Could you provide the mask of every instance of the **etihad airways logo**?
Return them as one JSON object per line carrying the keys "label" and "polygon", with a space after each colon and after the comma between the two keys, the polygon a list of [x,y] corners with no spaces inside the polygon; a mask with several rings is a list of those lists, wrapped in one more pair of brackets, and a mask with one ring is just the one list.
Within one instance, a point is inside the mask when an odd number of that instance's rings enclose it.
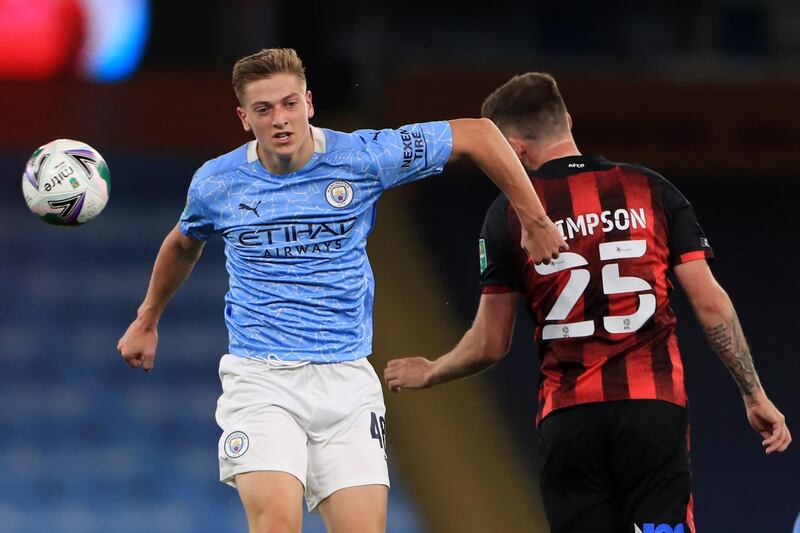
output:
{"label": "etihad airways logo", "polygon": [[252,224],[245,227],[232,228],[224,233],[225,238],[245,255],[254,257],[275,258],[299,257],[309,254],[327,253],[342,248],[343,242],[355,226],[357,218],[351,217],[346,219],[319,221],[287,221],[282,223],[264,224]]}

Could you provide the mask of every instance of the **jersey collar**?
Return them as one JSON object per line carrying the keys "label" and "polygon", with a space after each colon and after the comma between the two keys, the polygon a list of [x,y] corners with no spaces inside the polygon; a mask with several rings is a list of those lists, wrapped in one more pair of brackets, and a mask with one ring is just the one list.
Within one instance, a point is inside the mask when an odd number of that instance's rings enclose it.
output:
{"label": "jersey collar", "polygon": [[[326,146],[327,146],[325,134],[323,130],[314,126],[310,126],[312,137],[314,144],[314,153],[322,153],[326,152]],[[258,159],[257,150],[257,141],[254,140],[247,143],[247,162],[250,163],[254,162]]]}
{"label": "jersey collar", "polygon": [[614,165],[602,156],[598,155],[580,155],[576,156],[570,156],[554,159],[546,162],[537,170],[529,173],[533,177],[548,179],[561,178],[584,172],[606,170]]}

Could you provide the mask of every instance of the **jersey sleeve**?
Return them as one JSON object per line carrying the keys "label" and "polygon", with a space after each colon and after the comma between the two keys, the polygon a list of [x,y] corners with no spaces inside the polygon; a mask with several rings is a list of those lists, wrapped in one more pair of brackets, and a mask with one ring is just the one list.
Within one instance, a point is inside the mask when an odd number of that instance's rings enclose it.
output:
{"label": "jersey sleeve", "polygon": [[179,228],[182,233],[189,237],[204,241],[208,240],[214,232],[214,226],[208,215],[208,210],[199,192],[202,181],[195,175],[188,189],[186,204],[179,221]]}
{"label": "jersey sleeve", "polygon": [[379,178],[384,188],[388,189],[432,175],[441,173],[452,151],[452,131],[448,121],[408,124],[397,129],[363,130],[357,132],[377,161]]}
{"label": "jersey sleeve", "polygon": [[676,187],[664,179],[662,193],[662,204],[667,218],[669,230],[669,255],[670,267],[695,260],[705,259],[710,260],[714,258],[714,253],[690,203],[680,192]]}
{"label": "jersey sleeve", "polygon": [[509,235],[508,212],[508,200],[501,194],[494,203],[488,209],[480,235],[479,246],[480,281],[483,294],[493,294],[517,292],[522,290],[514,260],[514,244]]}

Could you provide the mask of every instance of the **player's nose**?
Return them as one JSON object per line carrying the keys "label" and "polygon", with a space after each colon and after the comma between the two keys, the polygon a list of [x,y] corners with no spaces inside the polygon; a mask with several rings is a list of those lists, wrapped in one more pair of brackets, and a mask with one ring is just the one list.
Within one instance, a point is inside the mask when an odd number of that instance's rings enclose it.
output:
{"label": "player's nose", "polygon": [[289,123],[288,122],[286,115],[284,111],[278,108],[276,108],[273,113],[273,125],[276,127],[282,127]]}

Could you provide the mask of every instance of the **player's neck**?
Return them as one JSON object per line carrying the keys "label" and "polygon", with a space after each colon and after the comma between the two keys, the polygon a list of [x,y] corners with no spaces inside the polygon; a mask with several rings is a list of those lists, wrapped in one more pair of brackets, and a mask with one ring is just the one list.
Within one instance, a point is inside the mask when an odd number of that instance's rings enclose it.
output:
{"label": "player's neck", "polygon": [[536,170],[549,161],[565,157],[582,155],[571,135],[569,137],[557,139],[543,145],[536,155],[537,157],[531,163],[532,170]]}
{"label": "player's neck", "polygon": [[303,140],[295,151],[287,155],[272,153],[265,149],[257,141],[256,150],[259,161],[267,172],[274,175],[282,175],[297,171],[306,165],[313,155],[314,149],[313,138],[309,127],[308,137]]}

